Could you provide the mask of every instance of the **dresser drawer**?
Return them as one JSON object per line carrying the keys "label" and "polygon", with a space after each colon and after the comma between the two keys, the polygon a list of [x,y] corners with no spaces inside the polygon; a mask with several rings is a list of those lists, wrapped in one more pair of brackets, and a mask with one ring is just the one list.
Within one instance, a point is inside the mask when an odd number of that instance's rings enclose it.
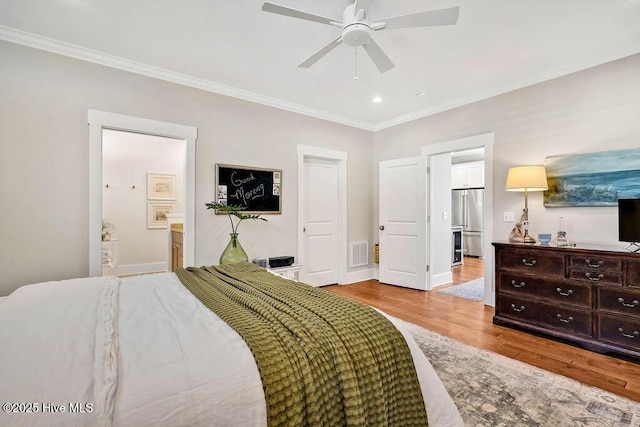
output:
{"label": "dresser drawer", "polygon": [[598,287],[598,309],[626,315],[637,316],[640,318],[640,291],[628,289],[621,287]]}
{"label": "dresser drawer", "polygon": [[601,256],[597,254],[591,255],[570,255],[569,260],[570,271],[569,278],[596,283],[601,283],[622,284],[623,274],[623,260],[620,258]]}
{"label": "dresser drawer", "polygon": [[627,265],[627,271],[625,284],[629,286],[640,288],[640,261],[628,261],[626,265]]}
{"label": "dresser drawer", "polygon": [[506,295],[501,295],[498,305],[496,314],[525,322],[535,323],[548,328],[569,333],[575,335],[592,336],[592,329],[591,312],[578,309],[577,307],[565,306],[558,306],[535,301],[517,298]]}
{"label": "dresser drawer", "polygon": [[499,274],[497,282],[498,291],[510,293],[521,297],[528,296],[533,296],[549,300],[553,303],[560,304],[569,304],[578,305],[589,309],[593,306],[592,299],[592,289],[591,285],[578,283],[565,280],[552,280],[504,272]]}
{"label": "dresser drawer", "polygon": [[613,270],[587,269],[571,269],[569,276],[572,279],[594,283],[601,283],[622,284],[622,272]]}
{"label": "dresser drawer", "polygon": [[622,262],[620,258],[609,257],[596,255],[591,256],[571,255],[569,258],[569,263],[570,267],[577,267],[591,270],[592,269],[604,269],[622,271]]}
{"label": "dresser drawer", "polygon": [[563,255],[559,253],[547,252],[543,249],[534,250],[518,249],[508,251],[502,250],[498,252],[497,267],[501,269],[516,270],[531,274],[542,274],[555,277],[564,277],[565,263]]}
{"label": "dresser drawer", "polygon": [[600,314],[598,318],[597,338],[617,345],[633,349],[640,349],[640,319],[627,318]]}

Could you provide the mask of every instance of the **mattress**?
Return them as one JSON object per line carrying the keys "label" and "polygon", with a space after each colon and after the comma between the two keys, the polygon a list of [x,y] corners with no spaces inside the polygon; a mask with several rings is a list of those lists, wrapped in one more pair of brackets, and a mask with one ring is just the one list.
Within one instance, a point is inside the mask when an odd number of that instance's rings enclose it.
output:
{"label": "mattress", "polygon": [[[78,425],[153,426],[161,425],[182,426],[218,425],[266,426],[266,406],[259,373],[251,352],[239,335],[191,294],[172,273],[118,279],[102,277],[43,283],[21,287],[0,304],[0,339],[3,345],[0,355],[0,402],[4,404],[0,417],[0,425],[37,426]],[[406,330],[391,318],[406,339],[414,359],[431,426],[463,426],[459,413],[430,364]]]}

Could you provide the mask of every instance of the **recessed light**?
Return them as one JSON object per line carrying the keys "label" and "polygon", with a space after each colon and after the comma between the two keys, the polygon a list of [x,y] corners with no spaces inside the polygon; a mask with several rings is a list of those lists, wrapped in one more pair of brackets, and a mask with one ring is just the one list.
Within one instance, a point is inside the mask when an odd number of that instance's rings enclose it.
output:
{"label": "recessed light", "polygon": [[425,92],[418,92],[416,96],[419,98],[423,99],[427,98],[427,93]]}
{"label": "recessed light", "polygon": [[371,99],[371,101],[374,103],[378,103],[382,102],[383,98],[379,96],[376,96]]}

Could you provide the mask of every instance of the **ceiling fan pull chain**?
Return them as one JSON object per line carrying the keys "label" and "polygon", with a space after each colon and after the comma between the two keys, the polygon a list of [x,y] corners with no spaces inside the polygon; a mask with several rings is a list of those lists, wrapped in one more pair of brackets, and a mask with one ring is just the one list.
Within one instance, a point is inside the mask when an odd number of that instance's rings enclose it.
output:
{"label": "ceiling fan pull chain", "polygon": [[359,80],[358,73],[358,69],[357,52],[357,47],[358,46],[354,47],[355,53],[355,71],[354,80],[357,81]]}

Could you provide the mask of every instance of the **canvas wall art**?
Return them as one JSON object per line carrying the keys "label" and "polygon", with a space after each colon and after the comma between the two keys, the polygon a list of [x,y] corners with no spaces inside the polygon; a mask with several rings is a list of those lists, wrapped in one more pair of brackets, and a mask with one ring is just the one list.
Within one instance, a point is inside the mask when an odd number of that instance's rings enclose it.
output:
{"label": "canvas wall art", "polygon": [[617,206],[617,200],[621,198],[640,198],[640,149],[628,149],[622,150],[545,158],[544,165],[546,169],[549,190],[544,192],[544,207],[594,206]]}

